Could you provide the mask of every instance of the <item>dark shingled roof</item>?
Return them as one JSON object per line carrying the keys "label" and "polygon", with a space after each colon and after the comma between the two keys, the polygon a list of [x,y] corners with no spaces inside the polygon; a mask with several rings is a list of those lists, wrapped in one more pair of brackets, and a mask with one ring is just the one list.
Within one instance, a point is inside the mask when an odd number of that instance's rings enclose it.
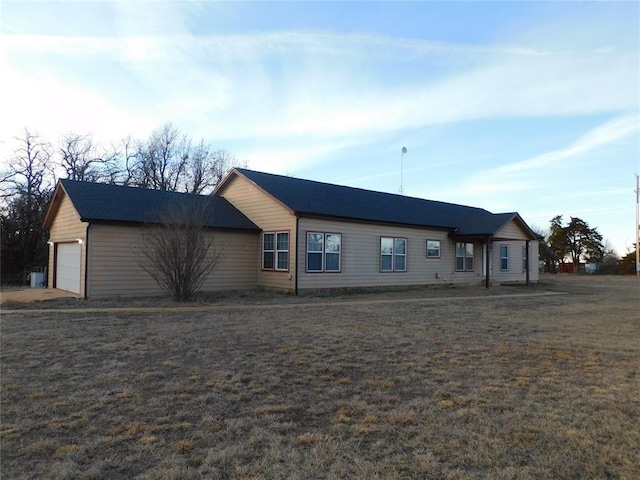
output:
{"label": "dark shingled roof", "polygon": [[172,206],[182,206],[206,209],[205,226],[213,228],[260,230],[256,225],[224,198],[220,197],[171,192],[88,182],[73,181],[66,179],[60,181],[78,213],[83,221],[141,223],[159,223],[162,211]]}
{"label": "dark shingled roof", "polygon": [[494,214],[484,209],[455,204],[331,184],[259,172],[241,168],[235,168],[238,172],[267,192],[299,215],[306,215],[341,218],[386,223],[447,229],[458,235],[493,235],[509,221],[518,215],[515,213]]}

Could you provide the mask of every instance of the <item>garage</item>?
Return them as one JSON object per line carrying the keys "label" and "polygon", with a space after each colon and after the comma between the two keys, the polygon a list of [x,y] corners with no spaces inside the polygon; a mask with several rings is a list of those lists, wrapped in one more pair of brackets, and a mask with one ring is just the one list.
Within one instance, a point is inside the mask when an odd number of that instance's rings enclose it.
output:
{"label": "garage", "polygon": [[80,294],[81,253],[81,244],[75,243],[61,243],[57,244],[56,268],[56,279],[55,286],[56,288]]}

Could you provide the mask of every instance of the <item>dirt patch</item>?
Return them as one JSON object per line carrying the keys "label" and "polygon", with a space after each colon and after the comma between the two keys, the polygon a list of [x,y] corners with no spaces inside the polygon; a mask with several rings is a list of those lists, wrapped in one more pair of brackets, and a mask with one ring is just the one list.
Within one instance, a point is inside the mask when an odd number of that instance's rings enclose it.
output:
{"label": "dirt patch", "polygon": [[78,295],[63,290],[42,288],[3,288],[0,292],[0,305],[7,307],[18,304],[32,304],[38,302],[50,302],[54,300],[67,299],[71,299],[77,303]]}
{"label": "dirt patch", "polygon": [[[372,295],[389,303],[340,302],[278,308],[226,309],[214,312],[51,314],[17,313],[2,317],[1,478],[459,478],[638,478],[640,474],[640,433],[637,429],[640,357],[637,283],[631,278],[609,281],[556,277],[540,288],[569,293],[550,296],[477,294],[468,290],[447,290],[447,301],[401,301],[424,298],[424,291]],[[296,298],[275,296],[285,302],[296,302]]]}

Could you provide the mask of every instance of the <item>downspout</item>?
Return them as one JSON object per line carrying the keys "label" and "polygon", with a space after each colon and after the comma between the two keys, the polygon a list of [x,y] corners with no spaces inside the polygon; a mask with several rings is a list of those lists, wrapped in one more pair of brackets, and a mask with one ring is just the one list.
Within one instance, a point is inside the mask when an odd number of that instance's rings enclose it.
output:
{"label": "downspout", "polygon": [[51,288],[57,288],[57,266],[58,256],[57,252],[58,248],[58,243],[54,242],[52,246],[53,246],[53,266],[52,273]]}
{"label": "downspout", "polygon": [[485,285],[486,289],[490,289],[490,259],[491,255],[490,250],[490,238],[488,235],[485,240],[486,244],[485,260],[486,270],[486,274]]}
{"label": "downspout", "polygon": [[299,217],[296,213],[296,232],[295,253],[296,251],[295,258],[296,259],[295,263],[294,276],[295,274],[294,287],[294,295],[297,296],[298,294],[298,277],[299,251],[298,247],[299,241]]}
{"label": "downspout", "polygon": [[87,225],[86,231],[85,252],[85,270],[84,293],[84,298],[88,298],[88,292],[87,290],[89,274],[88,276],[89,271],[88,267],[89,263],[89,234],[91,223]]}
{"label": "downspout", "polygon": [[526,240],[525,252],[526,258],[526,265],[525,269],[526,275],[526,286],[529,286],[530,282],[530,263],[529,240]]}

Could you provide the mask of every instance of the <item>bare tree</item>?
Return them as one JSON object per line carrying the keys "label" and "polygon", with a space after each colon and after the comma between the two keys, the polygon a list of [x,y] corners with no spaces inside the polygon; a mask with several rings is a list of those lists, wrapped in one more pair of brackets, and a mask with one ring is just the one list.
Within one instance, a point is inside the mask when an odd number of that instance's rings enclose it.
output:
{"label": "bare tree", "polygon": [[136,142],[129,135],[126,138],[122,139],[118,148],[112,149],[119,152],[120,164],[116,163],[113,168],[108,169],[108,174],[107,183],[126,186],[131,186],[136,185],[138,162],[138,154]]}
{"label": "bare tree", "polygon": [[183,177],[181,185],[179,186],[180,190],[187,193],[200,194],[210,193],[222,180],[231,168],[235,166],[241,166],[240,162],[234,156],[224,149],[213,151],[210,146],[201,141],[200,143],[190,149],[190,155],[189,160],[186,165],[186,173]]}
{"label": "bare tree", "polygon": [[99,182],[107,180],[112,177],[118,170],[116,163],[119,157],[119,153],[115,147],[108,148],[95,144],[91,135],[83,135],[71,133],[64,136],[60,141],[59,153],[61,166],[65,169],[68,178],[72,180],[83,181]]}
{"label": "bare tree", "polygon": [[225,150],[215,150],[203,140],[196,144],[171,124],[167,123],[153,132],[147,140],[137,140],[129,136],[116,146],[96,143],[91,135],[72,133],[63,136],[55,149],[46,140],[27,128],[21,136],[14,138],[18,143],[12,155],[1,160],[5,168],[0,167],[0,205],[2,242],[1,246],[3,278],[17,278],[32,267],[44,264],[47,256],[46,233],[42,231],[42,223],[56,180],[56,172],[64,170],[69,179],[81,181],[91,181],[197,194],[210,193],[232,166],[238,165],[237,160]]}
{"label": "bare tree", "polygon": [[126,169],[132,184],[146,188],[197,194],[210,193],[232,167],[239,163],[235,157],[225,150],[214,150],[211,145],[202,140],[197,143],[182,133],[169,122],[153,132],[147,141],[138,142],[134,161],[128,161],[131,157],[127,156]]}
{"label": "bare tree", "polygon": [[602,263],[609,265],[616,265],[620,258],[616,252],[615,248],[612,243],[609,239],[605,239],[603,244],[603,248]]}
{"label": "bare tree", "polygon": [[167,123],[153,132],[147,141],[138,143],[137,154],[137,163],[135,169],[135,181],[137,185],[146,188],[168,191],[177,191],[181,180],[186,171],[186,164],[189,158],[189,142],[186,136],[180,133],[171,123]]}
{"label": "bare tree", "polygon": [[44,265],[47,257],[46,235],[42,228],[43,219],[53,188],[54,180],[51,162],[51,146],[36,133],[26,129],[21,137],[16,137],[18,145],[8,163],[9,169],[1,174],[3,203],[1,212],[2,258],[2,276],[5,281],[22,280],[23,275],[34,267]]}
{"label": "bare tree", "polygon": [[51,162],[52,150],[51,145],[40,137],[37,133],[25,128],[22,136],[14,139],[19,143],[13,155],[9,160],[9,170],[2,175],[6,188],[3,192],[3,196],[19,193],[30,197],[51,186],[52,174],[52,166]]}
{"label": "bare tree", "polygon": [[210,151],[209,146],[204,143],[204,141],[200,141],[197,145],[191,148],[188,162],[182,184],[182,190],[190,193],[201,194],[206,188],[210,187],[212,182],[211,178],[212,176],[210,170],[215,167],[211,159],[212,155]]}
{"label": "bare tree", "polygon": [[186,197],[182,203],[172,205],[158,214],[158,222],[145,227],[140,250],[142,260],[140,265],[173,300],[182,302],[190,300],[201,287],[207,277],[216,267],[222,254],[216,249],[213,232],[206,227],[206,219],[212,215],[210,203],[204,197],[187,201]]}

